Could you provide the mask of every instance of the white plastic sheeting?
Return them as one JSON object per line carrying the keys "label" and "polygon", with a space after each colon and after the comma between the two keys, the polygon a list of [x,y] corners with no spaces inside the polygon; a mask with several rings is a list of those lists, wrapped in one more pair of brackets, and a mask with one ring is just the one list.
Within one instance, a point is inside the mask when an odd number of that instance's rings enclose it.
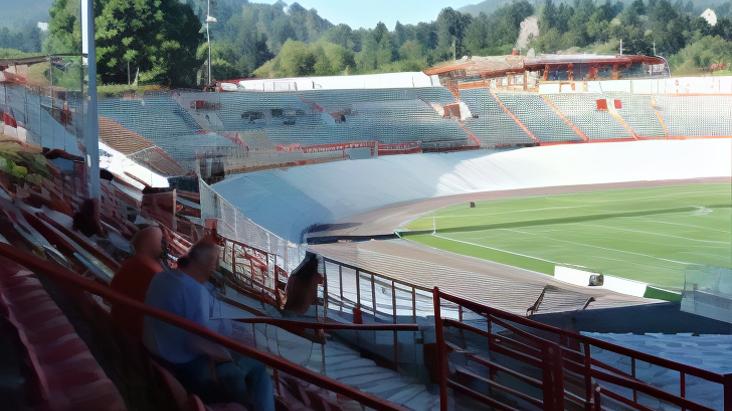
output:
{"label": "white plastic sheeting", "polygon": [[304,230],[315,224],[326,224],[341,221],[349,216],[395,203],[464,193],[552,186],[732,176],[732,139],[700,139],[696,140],[657,140],[534,147],[500,152],[475,151],[446,154],[431,154],[390,156],[373,159],[335,162],[309,166],[262,171],[235,176],[216,184],[213,188],[238,208],[243,214],[274,233],[292,241],[300,241]]}
{"label": "white plastic sheeting", "polygon": [[370,74],[362,75],[336,76],[304,77],[242,80],[238,82],[238,89],[257,91],[286,91],[328,89],[349,89],[382,88],[425,87],[440,86],[438,76],[429,76],[421,72],[401,72],[397,73]]}
{"label": "white plastic sheeting", "polygon": [[[106,169],[127,184],[141,191],[145,188],[145,184],[151,187],[158,188],[167,188],[169,185],[167,178],[145,167],[140,165],[126,156],[100,141],[99,143],[100,153],[100,168]],[[127,177],[127,175],[135,177],[134,179]]]}

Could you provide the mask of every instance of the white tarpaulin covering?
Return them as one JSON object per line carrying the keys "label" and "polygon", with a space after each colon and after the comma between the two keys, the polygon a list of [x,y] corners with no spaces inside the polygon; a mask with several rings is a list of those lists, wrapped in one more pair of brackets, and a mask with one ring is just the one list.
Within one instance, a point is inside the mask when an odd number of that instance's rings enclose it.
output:
{"label": "white tarpaulin covering", "polygon": [[293,241],[300,241],[302,232],[313,224],[333,223],[355,214],[400,202],[474,192],[552,186],[732,176],[732,139],[701,139],[697,140],[643,141],[547,146],[496,152],[479,151],[442,154],[402,155],[262,171],[235,176],[216,184],[213,188],[255,222],[276,234]]}

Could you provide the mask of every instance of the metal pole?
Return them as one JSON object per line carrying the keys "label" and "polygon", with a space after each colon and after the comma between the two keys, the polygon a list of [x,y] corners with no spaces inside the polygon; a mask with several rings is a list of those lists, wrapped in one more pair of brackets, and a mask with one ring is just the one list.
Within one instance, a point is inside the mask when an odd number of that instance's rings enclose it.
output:
{"label": "metal pole", "polygon": [[89,198],[99,200],[100,196],[98,123],[96,77],[96,63],[95,40],[94,15],[93,0],[84,0],[83,5],[87,17],[83,29],[87,42],[87,51],[88,101],[86,115],[86,130],[85,134],[86,158],[89,185],[88,190]]}
{"label": "metal pole", "polygon": [[443,331],[443,324],[441,316],[440,297],[440,293],[438,288],[434,286],[433,293],[433,304],[435,325],[436,351],[436,361],[437,381],[439,389],[440,411],[447,411],[448,405],[447,378],[448,378],[448,368]]}
{"label": "metal pole", "polygon": [[724,376],[723,383],[723,411],[732,411],[732,373],[729,373]]}
{"label": "metal pole", "polygon": [[211,85],[212,78],[211,69],[211,51],[210,34],[209,30],[210,8],[210,0],[208,0],[207,3],[206,30],[208,49],[208,84],[206,85]]}

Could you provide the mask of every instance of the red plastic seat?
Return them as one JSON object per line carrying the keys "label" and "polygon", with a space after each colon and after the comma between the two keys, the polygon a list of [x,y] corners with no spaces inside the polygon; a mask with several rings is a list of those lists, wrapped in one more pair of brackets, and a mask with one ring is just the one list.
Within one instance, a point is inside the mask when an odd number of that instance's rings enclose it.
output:
{"label": "red plastic seat", "polygon": [[63,343],[49,346],[40,346],[34,347],[34,349],[43,363],[50,365],[64,363],[70,363],[74,361],[77,361],[82,358],[93,358],[86,345],[84,342],[77,338],[75,339],[71,339]]}
{"label": "red plastic seat", "polygon": [[30,276],[26,275],[12,274],[14,275],[8,275],[2,279],[2,286],[5,287],[10,288],[25,284],[39,284],[38,280]]}
{"label": "red plastic seat", "polygon": [[33,397],[39,401],[37,408],[52,411],[94,411],[99,410],[122,411],[127,409],[116,387],[103,371],[85,343],[78,335],[64,314],[48,294],[40,281],[18,265],[6,259],[0,259],[0,310],[15,328],[19,339],[25,348],[27,360],[33,372],[36,384]]}
{"label": "red plastic seat", "polygon": [[49,347],[61,344],[67,341],[78,338],[73,327],[67,324],[63,324],[52,327],[44,327],[42,332],[35,329],[30,332],[26,332],[26,336],[29,342],[38,347]]}
{"label": "red plastic seat", "polygon": [[49,381],[61,381],[67,375],[72,375],[77,372],[89,374],[89,370],[93,370],[98,376],[105,375],[99,368],[96,359],[90,356],[78,356],[71,362],[62,362],[54,364],[44,364],[44,373]]}
{"label": "red plastic seat", "polygon": [[63,316],[63,312],[55,305],[51,307],[44,307],[41,309],[33,311],[29,313],[17,312],[14,313],[15,317],[21,324],[34,327],[58,316]]}
{"label": "red plastic seat", "polygon": [[39,304],[46,301],[53,301],[44,290],[39,288],[39,289],[32,291],[28,292],[23,295],[14,296],[13,301],[12,299],[14,305],[27,304]]}
{"label": "red plastic seat", "polygon": [[194,411],[189,401],[188,394],[186,390],[172,373],[164,367],[156,362],[152,361],[153,366],[172,399],[176,403],[176,408],[182,411]]}
{"label": "red plastic seat", "polygon": [[18,284],[11,286],[3,286],[1,287],[9,291],[7,295],[9,299],[20,298],[25,295],[40,289],[42,286],[37,281],[31,281],[35,279],[28,278],[22,284]]}
{"label": "red plastic seat", "polygon": [[[204,406],[203,410],[212,411],[247,411],[247,408],[240,404],[236,403],[229,403],[207,404],[203,405],[202,401],[196,396],[192,396]],[[200,409],[196,408],[196,411]],[[290,411],[296,411],[291,409]]]}
{"label": "red plastic seat", "polygon": [[24,328],[25,334],[30,338],[38,337],[43,339],[46,332],[52,335],[56,335],[56,333],[61,333],[63,329],[68,333],[75,333],[75,330],[64,316],[50,319],[42,324],[28,328]]}

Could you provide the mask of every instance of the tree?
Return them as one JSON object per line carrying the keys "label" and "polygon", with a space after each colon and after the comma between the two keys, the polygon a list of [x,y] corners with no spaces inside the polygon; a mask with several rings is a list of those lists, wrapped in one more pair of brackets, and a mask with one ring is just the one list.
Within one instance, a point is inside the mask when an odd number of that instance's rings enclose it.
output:
{"label": "tree", "polygon": [[485,54],[485,50],[489,48],[491,44],[489,37],[490,33],[490,23],[487,16],[483,13],[479,13],[478,17],[473,18],[465,33],[464,44],[465,47],[470,54],[475,55]]}
{"label": "tree", "polygon": [[152,69],[152,62],[147,57],[157,27],[163,23],[163,18],[154,7],[154,3],[143,0],[126,1],[122,0],[107,0],[95,21],[96,27],[96,41],[98,61],[98,70],[104,82],[122,83],[127,81],[127,70],[129,66],[133,77],[136,70],[147,71]]}
{"label": "tree", "polygon": [[557,10],[554,4],[553,0],[547,0],[541,12],[539,20],[539,26],[542,31],[548,30],[552,28],[557,26]]}
{"label": "tree", "polygon": [[151,59],[154,65],[163,75],[159,82],[172,86],[188,86],[197,84],[195,73],[201,62],[196,55],[197,46],[202,43],[203,38],[200,32],[201,24],[190,7],[175,0],[161,0],[164,17],[163,30],[156,35],[155,39],[160,41],[158,48],[153,52]]}
{"label": "tree", "polygon": [[0,48],[11,49],[16,49],[25,52],[40,52],[42,44],[41,41],[41,32],[33,23],[27,23],[16,29],[11,29],[7,27],[0,27]]}
{"label": "tree", "polygon": [[425,52],[424,47],[420,43],[415,40],[408,40],[400,47],[398,52],[400,59],[404,60],[413,61],[419,61],[423,62],[423,65],[426,65],[425,58]]}
{"label": "tree", "polygon": [[54,54],[72,54],[81,52],[81,43],[80,10],[78,1],[72,0],[54,0],[49,11],[50,20],[49,23],[49,34],[44,45],[44,52]]}
{"label": "tree", "polygon": [[262,77],[285,77],[315,75],[328,75],[343,74],[349,71],[354,65],[353,53],[339,45],[323,41],[309,44],[289,39],[283,46],[279,54],[274,58],[264,64],[255,71],[256,75]]}
{"label": "tree", "polygon": [[323,34],[323,38],[327,41],[331,43],[337,44],[346,49],[353,49],[354,45],[353,36],[353,31],[348,25],[344,24],[339,24],[333,27]]}
{"label": "tree", "polygon": [[437,43],[436,57],[442,59],[446,59],[451,57],[456,58],[463,53],[462,43],[466,28],[470,23],[471,19],[470,15],[460,13],[448,7],[442,10],[439,14],[436,21]]}
{"label": "tree", "polygon": [[[201,24],[189,5],[181,3],[177,0],[97,0],[95,4],[95,17],[98,73],[104,83],[123,83],[139,69],[141,80],[174,86],[195,85],[195,73],[200,64],[195,54],[202,39],[200,32]],[[78,2],[70,0],[55,0],[51,8],[50,34],[45,49],[51,53],[79,53],[81,46],[81,37],[79,31]]]}
{"label": "tree", "polygon": [[395,54],[394,47],[391,40],[391,36],[384,23],[379,22],[375,28],[370,32],[363,33],[363,39],[362,48],[356,57],[356,62],[359,69],[364,72],[371,72],[378,69],[382,65],[387,64],[393,61]]}
{"label": "tree", "polygon": [[397,21],[395,25],[394,34],[394,44],[396,48],[401,47],[409,38],[409,34],[407,29],[404,25]]}
{"label": "tree", "polygon": [[681,74],[693,74],[709,68],[713,64],[720,63],[724,63],[729,67],[732,63],[732,49],[729,42],[718,36],[704,36],[692,42],[669,59],[669,62],[675,71]]}

